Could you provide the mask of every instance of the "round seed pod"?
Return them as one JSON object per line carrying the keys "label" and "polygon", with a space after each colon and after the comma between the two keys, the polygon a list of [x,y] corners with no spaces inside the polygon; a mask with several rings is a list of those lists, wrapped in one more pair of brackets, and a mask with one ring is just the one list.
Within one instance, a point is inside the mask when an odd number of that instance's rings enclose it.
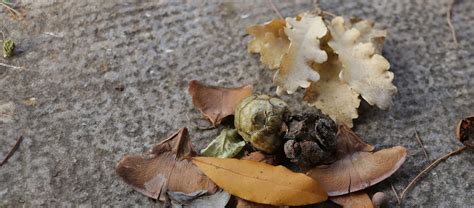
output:
{"label": "round seed pod", "polygon": [[382,192],[376,192],[372,197],[372,202],[375,208],[379,208],[386,207],[388,203],[388,199],[386,195]]}
{"label": "round seed pod", "polygon": [[234,124],[240,135],[256,149],[268,153],[272,153],[282,146],[282,135],[286,132],[287,128],[285,121],[287,119],[289,112],[287,105],[284,101],[278,98],[267,96],[269,95],[253,95],[243,100],[236,108],[235,115]]}

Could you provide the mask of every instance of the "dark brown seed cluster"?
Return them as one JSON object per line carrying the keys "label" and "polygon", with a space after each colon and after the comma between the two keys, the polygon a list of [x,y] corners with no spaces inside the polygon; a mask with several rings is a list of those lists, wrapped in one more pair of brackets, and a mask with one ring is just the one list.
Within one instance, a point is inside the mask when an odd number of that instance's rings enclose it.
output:
{"label": "dark brown seed cluster", "polygon": [[303,167],[310,167],[322,164],[332,163],[336,149],[336,140],[337,126],[333,120],[326,116],[321,114],[310,112],[312,113],[303,113],[291,116],[287,121],[288,131],[284,138],[287,140],[284,146],[284,151],[287,157],[293,162]]}

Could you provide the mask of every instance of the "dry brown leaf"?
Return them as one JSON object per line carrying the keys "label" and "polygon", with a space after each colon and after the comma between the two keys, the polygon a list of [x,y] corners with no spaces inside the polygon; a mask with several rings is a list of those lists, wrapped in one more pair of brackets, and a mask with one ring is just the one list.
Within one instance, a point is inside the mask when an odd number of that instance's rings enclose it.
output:
{"label": "dry brown leaf", "polygon": [[351,154],[357,152],[370,152],[374,150],[373,146],[369,144],[364,142],[361,137],[354,133],[351,129],[344,125],[340,125],[336,136],[337,144],[337,155],[338,159],[342,158],[349,154]]}
{"label": "dry brown leaf", "polygon": [[205,190],[200,190],[202,191],[198,191],[188,194],[180,192],[167,192],[172,206],[167,206],[166,204],[162,207],[171,208],[206,208],[215,207],[222,208],[226,207],[231,197],[230,193],[220,190],[213,194],[209,195]]}
{"label": "dry brown leaf", "polygon": [[367,194],[363,191],[357,191],[359,192],[350,193],[345,195],[333,197],[328,198],[335,203],[340,205],[344,208],[372,208],[374,207],[371,200]]}
{"label": "dry brown leaf", "polygon": [[246,29],[248,33],[256,38],[248,43],[248,51],[251,53],[260,53],[261,56],[260,61],[271,69],[279,68],[281,60],[283,56],[288,50],[290,42],[287,36],[284,32],[284,28],[286,24],[286,21],[282,19],[273,19],[272,21],[265,23],[261,25],[254,25]]}
{"label": "dry brown leaf", "polygon": [[252,95],[253,87],[250,85],[246,85],[241,87],[235,88],[226,88],[214,86],[208,86],[204,85],[195,80],[191,80],[189,83],[188,93],[192,96],[192,100],[195,107],[204,115],[209,119],[214,126],[217,126],[226,116],[233,115],[236,107],[243,99],[251,95]]}
{"label": "dry brown leaf", "polygon": [[376,53],[378,50],[374,44],[373,36],[378,37],[382,35],[375,31],[373,35],[370,31],[370,27],[364,27],[369,24],[359,24],[357,28],[348,21],[344,21],[343,17],[337,17],[333,19],[328,27],[331,33],[332,38],[328,44],[337,54],[344,68],[339,75],[342,81],[346,82],[355,92],[360,93],[362,97],[371,105],[376,105],[382,109],[386,109],[390,107],[392,103],[392,97],[397,91],[396,87],[391,83],[394,77],[393,73],[389,71],[390,65],[388,61],[382,56]]}
{"label": "dry brown leaf", "polygon": [[308,102],[310,106],[313,106],[319,109],[325,114],[329,116],[339,124],[345,124],[350,127],[354,126],[352,120],[358,117],[357,109],[360,104],[359,94],[355,92],[345,83],[340,80],[339,75],[343,67],[335,54],[328,52],[328,61],[320,65],[318,64],[313,64],[313,68],[317,70],[321,76],[319,81],[311,83],[311,85],[305,92],[304,100]]}
{"label": "dry brown leaf", "polygon": [[309,87],[311,82],[319,81],[320,75],[308,65],[312,62],[322,63],[327,60],[327,53],[319,47],[320,43],[320,39],[326,35],[327,29],[323,21],[321,16],[317,16],[312,14],[304,13],[294,18],[287,18],[286,23],[285,32],[291,42],[287,53],[283,57],[280,67],[274,77],[274,82],[277,86],[277,94],[281,95],[285,91],[289,94],[294,93],[298,87],[307,88]]}
{"label": "dry brown leaf", "polygon": [[225,159],[206,157],[194,157],[193,161],[204,173],[220,187],[231,194],[250,201],[262,204],[281,205],[295,206],[318,203],[327,200],[327,195],[321,187],[318,182],[303,174],[299,173],[295,173],[288,169],[282,166],[274,166],[264,163],[246,160],[229,159]]}
{"label": "dry brown leaf", "polygon": [[373,147],[365,143],[347,127],[342,126],[339,130],[337,137],[338,146],[337,161],[329,165],[317,166],[308,171],[307,175],[318,180],[327,192],[329,196],[337,196],[361,190],[377,183],[383,180],[391,175],[402,165],[405,160],[407,152],[404,147],[398,146],[382,150],[372,153]]}
{"label": "dry brown leaf", "polygon": [[156,199],[165,200],[167,191],[177,192],[190,193],[200,190],[206,190],[210,193],[214,193],[217,189],[216,185],[188,160],[182,158],[195,155],[192,149],[187,128],[182,128],[168,138],[153,147],[147,154],[141,155],[130,155],[126,156],[119,161],[116,167],[117,174],[128,184],[137,191],[149,197]]}

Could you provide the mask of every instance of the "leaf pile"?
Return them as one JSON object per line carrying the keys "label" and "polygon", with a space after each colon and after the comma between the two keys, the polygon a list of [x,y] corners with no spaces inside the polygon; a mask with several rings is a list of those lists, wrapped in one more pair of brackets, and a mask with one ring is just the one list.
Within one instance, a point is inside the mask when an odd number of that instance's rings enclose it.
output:
{"label": "leaf pile", "polygon": [[[271,156],[258,151],[250,153],[240,159],[234,159],[246,144],[235,129],[224,129],[201,153],[204,157],[199,156],[193,151],[187,129],[183,128],[152,148],[148,154],[126,156],[117,164],[117,173],[124,181],[138,191],[150,197],[171,203],[172,207],[195,207],[212,205],[221,207],[229,201],[229,194],[238,197],[236,207],[247,207],[298,206],[318,203],[326,201],[328,197],[341,196],[330,199],[346,206],[371,206],[367,195],[353,193],[377,183],[393,174],[404,162],[406,155],[406,149],[398,146],[373,152],[374,147],[366,143],[345,125],[336,126],[332,120],[325,116],[307,113],[295,114],[282,121],[288,129],[279,139],[291,141],[299,146],[293,148],[291,154],[282,146]],[[282,156],[287,156],[286,160],[299,164],[288,155],[294,155],[301,159],[301,153],[309,160],[315,160],[317,155],[312,153],[306,154],[305,147],[310,143],[314,145],[321,145],[320,152],[330,151],[330,157],[321,157],[322,165],[309,164],[305,169],[307,173],[295,172],[277,163]],[[197,90],[193,96],[206,101],[206,95],[213,98],[214,105],[201,113],[225,109],[235,109],[238,103],[224,101],[229,96],[221,91],[229,88],[212,87],[212,91],[220,93],[219,97],[207,90]],[[262,114],[258,110],[246,112],[254,120],[265,120],[268,113],[273,115],[273,111]],[[215,193],[218,187],[225,191]],[[191,88],[198,82],[190,82]],[[195,103],[197,109],[202,107]]]}
{"label": "leaf pile", "polygon": [[299,87],[306,88],[305,99],[310,105],[316,107],[339,123],[352,127],[352,119],[358,118],[357,109],[360,104],[359,95],[371,105],[375,105],[383,110],[390,107],[392,103],[392,96],[398,91],[392,83],[394,76],[389,70],[390,64],[381,54],[382,45],[387,32],[374,27],[374,23],[368,20],[352,19],[348,20],[341,17],[336,17],[329,21],[318,15],[303,13],[294,18],[276,19],[264,24],[252,26],[247,29],[248,33],[255,37],[248,45],[249,52],[261,54],[261,61],[271,69],[277,69],[273,80],[277,88],[277,94],[281,95],[284,91],[291,95]]}
{"label": "leaf pile", "polygon": [[[299,206],[323,202],[329,199],[345,207],[374,207],[367,193],[362,190],[389,177],[404,163],[407,153],[405,148],[400,146],[374,151],[374,147],[366,143],[350,129],[353,119],[358,117],[357,109],[360,104],[360,96],[370,104],[385,110],[392,105],[392,96],[398,91],[392,83],[394,76],[389,70],[390,64],[381,54],[386,31],[375,28],[373,21],[335,17],[329,21],[319,15],[303,13],[293,18],[276,19],[264,24],[248,27],[247,32],[255,37],[248,45],[248,52],[261,54],[260,61],[271,69],[276,69],[274,80],[277,94],[294,93],[301,87],[307,89],[303,99],[329,116],[307,111],[291,115],[287,105],[283,100],[267,95],[252,95],[254,88],[250,85],[234,88],[229,88],[206,85],[195,80],[190,81],[188,90],[194,105],[216,128],[225,117],[235,114],[234,126],[226,128],[197,155],[192,148],[187,129],[183,128],[152,148],[147,154],[126,156],[117,164],[116,171],[119,176],[136,190],[151,198],[158,199],[174,207],[225,207],[233,194],[236,198],[236,207],[254,207]],[[458,137],[464,144],[472,144],[472,128],[474,121],[470,119],[459,123]],[[296,165],[301,169],[289,170]],[[278,165],[280,161],[288,167]]]}

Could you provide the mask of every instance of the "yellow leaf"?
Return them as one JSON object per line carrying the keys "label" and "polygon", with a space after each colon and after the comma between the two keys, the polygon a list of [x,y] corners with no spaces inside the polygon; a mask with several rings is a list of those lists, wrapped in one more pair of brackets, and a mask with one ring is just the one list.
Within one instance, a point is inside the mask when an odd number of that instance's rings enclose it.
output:
{"label": "yellow leaf", "polygon": [[344,208],[349,208],[353,207],[362,208],[374,208],[373,204],[371,200],[367,194],[363,191],[357,191],[359,192],[355,192],[344,195],[334,197],[330,197],[330,200],[337,204],[341,205]]}
{"label": "yellow leaf", "polygon": [[274,166],[259,162],[246,160],[230,159],[224,159],[209,157],[196,157],[191,161],[196,165],[213,181],[220,187],[231,194],[252,202],[264,204],[278,205],[297,206],[318,203],[327,200],[327,194],[321,187],[318,182],[302,173],[295,173],[288,169],[282,166]]}
{"label": "yellow leaf", "polygon": [[260,59],[263,64],[267,65],[271,69],[279,68],[281,60],[283,56],[288,50],[290,42],[289,42],[288,38],[284,32],[286,21],[282,19],[275,19],[271,21],[260,25],[254,25],[247,28],[247,32],[256,38],[248,43],[248,51],[251,53],[260,53],[261,57]]}
{"label": "yellow leaf", "polygon": [[339,79],[339,74],[342,69],[342,65],[335,54],[329,53],[329,60],[321,65],[314,64],[313,66],[319,73],[321,77],[319,81],[311,83],[311,86],[306,91],[304,98],[309,104],[310,106],[314,106],[321,110],[323,113],[328,115],[339,124],[343,123],[350,127],[354,126],[352,120],[358,117],[357,109],[360,104],[359,94],[355,92],[345,83]]}
{"label": "yellow leaf", "polygon": [[320,77],[318,73],[310,67],[309,62],[324,63],[327,59],[327,53],[319,47],[320,43],[320,39],[326,35],[327,29],[323,21],[321,16],[304,13],[296,18],[287,18],[286,20],[287,24],[285,28],[285,32],[290,40],[291,42],[288,51],[282,58],[280,68],[274,76],[274,82],[277,86],[277,94],[281,95],[285,91],[289,94],[294,93],[298,87],[307,88],[309,87],[311,82],[318,81]]}

